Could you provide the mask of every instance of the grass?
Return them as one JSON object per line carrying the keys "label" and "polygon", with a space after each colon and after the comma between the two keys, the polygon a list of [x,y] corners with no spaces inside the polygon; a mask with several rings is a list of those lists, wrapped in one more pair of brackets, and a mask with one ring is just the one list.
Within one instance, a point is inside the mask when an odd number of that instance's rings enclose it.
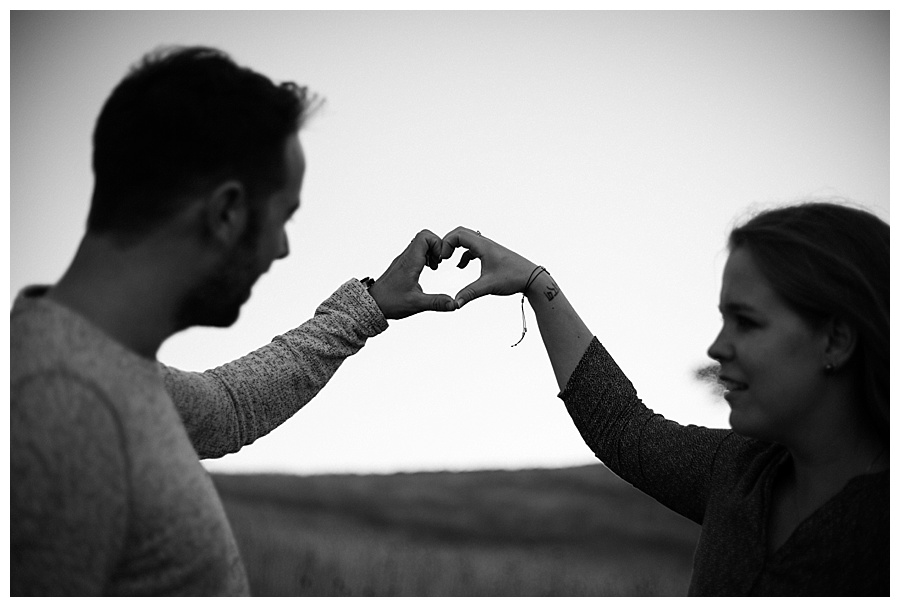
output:
{"label": "grass", "polygon": [[600,464],[583,467],[543,470],[450,472],[380,475],[328,475],[303,477],[286,475],[213,475],[244,558],[254,596],[669,596],[686,594],[699,527],[622,482]]}

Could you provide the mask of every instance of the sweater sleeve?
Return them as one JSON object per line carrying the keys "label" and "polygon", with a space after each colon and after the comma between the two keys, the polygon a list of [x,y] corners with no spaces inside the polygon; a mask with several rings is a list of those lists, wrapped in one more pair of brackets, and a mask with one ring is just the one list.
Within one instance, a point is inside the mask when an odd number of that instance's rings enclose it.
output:
{"label": "sweater sleeve", "polygon": [[377,305],[360,282],[354,279],[348,281],[319,306],[313,318],[294,329],[273,339],[271,343],[235,361],[202,373],[187,372],[163,366],[164,380],[180,414],[196,451],[201,458],[219,457],[236,451],[265,435],[288,419],[314,397],[326,384],[345,359],[359,351],[368,339],[384,331],[388,324]]}
{"label": "sweater sleeve", "polygon": [[655,413],[641,402],[633,386],[603,346],[594,338],[560,395],[582,437],[598,458],[617,475],[673,510],[698,523],[702,523],[718,455],[722,445],[734,435],[730,430],[716,430],[692,425],[682,426]]}

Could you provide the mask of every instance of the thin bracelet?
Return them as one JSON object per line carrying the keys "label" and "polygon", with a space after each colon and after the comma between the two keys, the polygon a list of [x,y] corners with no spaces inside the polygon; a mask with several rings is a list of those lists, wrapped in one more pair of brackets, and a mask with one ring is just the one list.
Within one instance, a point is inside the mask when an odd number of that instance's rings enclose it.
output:
{"label": "thin bracelet", "polygon": [[537,266],[532,272],[522,293],[521,307],[523,330],[519,341],[510,347],[514,347],[520,344],[524,339],[527,329],[524,308],[525,294],[530,286],[542,272],[548,272],[543,266]]}

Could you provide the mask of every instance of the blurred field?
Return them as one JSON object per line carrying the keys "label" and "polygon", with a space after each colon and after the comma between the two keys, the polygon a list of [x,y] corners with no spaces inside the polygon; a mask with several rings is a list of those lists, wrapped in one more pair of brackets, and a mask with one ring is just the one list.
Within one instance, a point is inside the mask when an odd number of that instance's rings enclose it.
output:
{"label": "blurred field", "polygon": [[214,475],[246,564],[253,594],[259,596],[667,596],[686,594],[699,527],[627,485],[600,465],[547,470],[449,472],[358,476]]}

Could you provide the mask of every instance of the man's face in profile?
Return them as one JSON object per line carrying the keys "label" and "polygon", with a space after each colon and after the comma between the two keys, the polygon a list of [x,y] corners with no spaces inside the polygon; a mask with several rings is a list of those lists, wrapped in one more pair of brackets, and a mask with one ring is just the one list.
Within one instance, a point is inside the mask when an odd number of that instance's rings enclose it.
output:
{"label": "man's face in profile", "polygon": [[305,160],[298,138],[292,134],[286,141],[283,156],[285,176],[284,185],[268,196],[260,203],[251,205],[251,212],[256,213],[240,242],[224,257],[216,270],[187,296],[182,307],[183,326],[203,325],[224,327],[232,325],[239,316],[242,305],[248,301],[255,283],[270,267],[275,260],[285,258],[290,253],[285,225],[300,206],[300,192],[305,171]]}

